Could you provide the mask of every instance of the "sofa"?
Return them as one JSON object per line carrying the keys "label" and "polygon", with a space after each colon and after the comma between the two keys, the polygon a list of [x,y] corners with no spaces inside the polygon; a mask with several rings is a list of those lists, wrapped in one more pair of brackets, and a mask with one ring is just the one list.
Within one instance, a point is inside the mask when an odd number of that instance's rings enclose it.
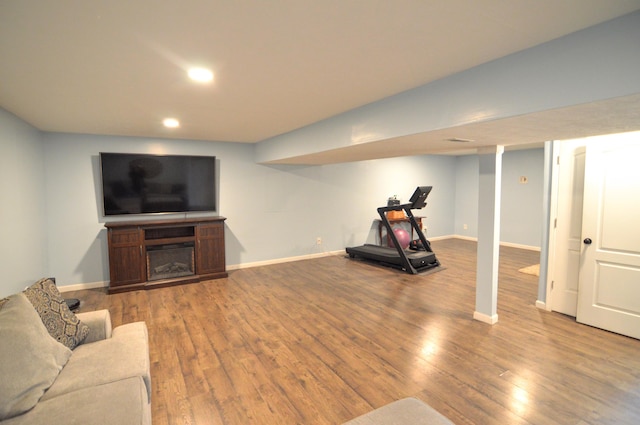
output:
{"label": "sofa", "polygon": [[145,322],[128,323],[112,329],[109,310],[73,314],[57,289],[53,279],[46,278],[38,281],[24,291],[0,300],[0,425],[40,424],[95,425],[142,425],[151,424],[151,385],[148,334]]}
{"label": "sofa", "polygon": [[408,397],[391,403],[356,418],[343,424],[344,425],[455,425],[450,420],[422,401],[413,397]]}

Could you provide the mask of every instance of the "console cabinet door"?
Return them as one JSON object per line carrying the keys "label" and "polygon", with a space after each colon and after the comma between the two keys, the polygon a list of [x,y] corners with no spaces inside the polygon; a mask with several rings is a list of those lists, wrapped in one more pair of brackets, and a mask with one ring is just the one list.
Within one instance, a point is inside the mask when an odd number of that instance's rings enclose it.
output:
{"label": "console cabinet door", "polygon": [[199,245],[197,251],[197,274],[202,275],[218,273],[225,273],[225,258],[224,223],[222,221],[213,223],[202,223],[198,225],[197,230],[198,234],[197,239]]}
{"label": "console cabinet door", "polygon": [[110,229],[108,241],[109,245],[110,283],[110,287],[133,284],[146,281],[146,270],[143,252],[143,231],[139,228],[133,229]]}

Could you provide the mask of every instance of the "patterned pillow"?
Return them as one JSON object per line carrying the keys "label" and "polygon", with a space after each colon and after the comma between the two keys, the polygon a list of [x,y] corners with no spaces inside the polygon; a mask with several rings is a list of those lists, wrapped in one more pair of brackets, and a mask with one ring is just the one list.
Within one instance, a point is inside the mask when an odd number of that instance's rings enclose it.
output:
{"label": "patterned pillow", "polygon": [[57,288],[54,281],[50,278],[43,278],[38,281],[25,290],[24,293],[36,310],[50,335],[59,342],[71,349],[73,349],[85,339],[89,331],[89,327],[80,321],[74,313],[72,313]]}

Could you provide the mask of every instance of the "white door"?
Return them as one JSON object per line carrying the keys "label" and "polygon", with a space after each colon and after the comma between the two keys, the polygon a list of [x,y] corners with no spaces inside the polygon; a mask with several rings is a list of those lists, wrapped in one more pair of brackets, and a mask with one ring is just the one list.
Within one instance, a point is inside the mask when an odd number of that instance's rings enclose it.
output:
{"label": "white door", "polygon": [[582,252],[576,321],[640,339],[640,133],[630,133],[617,142],[615,137],[587,147],[585,167],[585,186],[582,227]]}
{"label": "white door", "polygon": [[550,300],[551,310],[575,317],[577,312],[578,288],[581,252],[582,248],[582,228],[585,152],[584,139],[561,142],[558,167],[558,193],[556,221],[556,243],[554,263],[553,284]]}

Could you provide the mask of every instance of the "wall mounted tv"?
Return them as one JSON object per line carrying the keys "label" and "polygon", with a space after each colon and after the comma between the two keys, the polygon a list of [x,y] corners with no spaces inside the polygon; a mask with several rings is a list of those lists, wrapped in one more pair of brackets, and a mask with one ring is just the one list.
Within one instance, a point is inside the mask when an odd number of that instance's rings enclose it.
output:
{"label": "wall mounted tv", "polygon": [[119,153],[100,153],[102,191],[104,216],[135,214],[176,213],[207,211],[216,211],[215,156],[160,155]]}

